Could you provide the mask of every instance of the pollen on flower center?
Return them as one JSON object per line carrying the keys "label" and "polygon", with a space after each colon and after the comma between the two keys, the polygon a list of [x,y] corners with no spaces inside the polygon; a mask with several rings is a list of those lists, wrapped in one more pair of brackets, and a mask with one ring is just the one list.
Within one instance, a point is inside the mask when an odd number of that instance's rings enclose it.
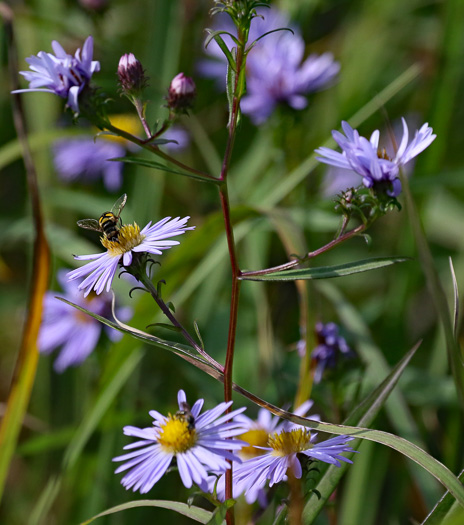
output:
{"label": "pollen on flower center", "polygon": [[264,429],[259,428],[255,429],[252,429],[241,435],[240,434],[240,439],[250,444],[249,446],[243,447],[240,452],[240,454],[246,457],[255,457],[266,453],[266,451],[255,447],[257,446],[262,447],[266,447],[268,440],[269,434]]}
{"label": "pollen on flower center", "polygon": [[184,452],[191,448],[195,445],[197,437],[195,429],[189,429],[188,421],[169,414],[167,421],[161,426],[161,430],[157,440],[160,445],[164,448],[166,452],[176,454]]}
{"label": "pollen on flower center", "polygon": [[138,246],[145,239],[145,235],[141,234],[139,226],[135,223],[132,225],[123,225],[119,230],[117,240],[108,240],[105,236],[101,237],[101,242],[105,248],[107,248],[109,255],[114,256],[120,256]]}
{"label": "pollen on flower center", "polygon": [[306,429],[296,429],[289,431],[283,431],[279,434],[276,433],[269,437],[268,444],[273,450],[272,454],[276,456],[286,456],[295,453],[301,452],[310,448],[313,446],[310,441],[311,437],[310,431]]}

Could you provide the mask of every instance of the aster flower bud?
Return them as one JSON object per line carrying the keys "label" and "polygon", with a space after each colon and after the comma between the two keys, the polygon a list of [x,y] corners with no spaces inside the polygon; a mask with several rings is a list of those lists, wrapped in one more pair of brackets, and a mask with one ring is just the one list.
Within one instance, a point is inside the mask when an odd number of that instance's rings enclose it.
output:
{"label": "aster flower bud", "polygon": [[89,10],[92,11],[100,12],[105,10],[108,6],[109,2],[109,0],[79,0],[80,5],[84,8]]}
{"label": "aster flower bud", "polygon": [[174,111],[185,111],[191,107],[196,94],[196,87],[192,78],[185,75],[181,72],[172,79],[170,86],[167,100],[168,102],[168,108]]}
{"label": "aster flower bud", "polygon": [[125,54],[120,58],[117,72],[122,90],[123,94],[130,98],[140,96],[142,89],[146,86],[147,80],[143,67],[139,60],[135,57],[133,53]]}

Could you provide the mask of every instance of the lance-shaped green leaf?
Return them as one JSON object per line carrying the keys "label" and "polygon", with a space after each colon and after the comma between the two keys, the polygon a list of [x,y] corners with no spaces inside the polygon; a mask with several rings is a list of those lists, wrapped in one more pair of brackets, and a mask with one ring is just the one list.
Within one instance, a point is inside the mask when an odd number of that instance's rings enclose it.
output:
{"label": "lance-shaped green leaf", "polygon": [[160,500],[137,500],[113,507],[102,512],[82,523],[81,525],[87,525],[99,518],[134,508],[145,507],[154,507],[172,510],[193,520],[199,523],[206,524],[210,523],[213,513],[199,507],[194,506],[190,506],[184,503],[174,501]]}
{"label": "lance-shaped green leaf", "polygon": [[323,279],[346,276],[382,268],[391,265],[409,260],[408,258],[390,257],[383,257],[381,258],[372,258],[338,265],[323,267],[295,269],[275,272],[267,274],[257,274],[243,275],[239,278],[243,280],[264,281],[285,281],[304,280]]}
{"label": "lance-shaped green leaf", "polygon": [[[456,500],[448,490],[438,502],[423,522],[423,525],[461,525],[464,521],[464,509],[457,504]],[[458,478],[462,483],[464,480],[464,469]]]}
{"label": "lance-shaped green leaf", "polygon": [[[375,418],[389,395],[397,383],[404,370],[411,360],[420,344],[420,342],[410,350],[396,366],[381,384],[368,395],[348,417],[344,422],[348,425],[356,425],[369,426]],[[303,513],[303,520],[305,524],[311,524],[317,516],[338,484],[343,475],[350,466],[346,463],[342,463],[340,468],[330,465],[319,464],[318,468],[323,474],[315,488],[318,492],[320,496],[315,493],[311,493],[306,503]],[[357,448],[359,444],[359,439],[350,443],[353,448]],[[355,454],[344,454],[347,458],[352,459]]]}
{"label": "lance-shaped green leaf", "polygon": [[453,283],[454,301],[453,329],[455,338],[458,338],[459,328],[460,311],[459,304],[459,294],[458,285],[453,263],[450,256],[449,261],[451,274]]}
{"label": "lance-shaped green leaf", "polygon": [[[67,300],[61,297],[55,297],[58,299],[76,308],[82,312],[87,314],[105,325],[132,336],[133,337],[156,347],[171,351],[193,364],[205,372],[205,368],[212,368],[211,364],[200,357],[193,353],[193,349],[189,346],[174,342],[162,339],[156,336],[147,333],[118,321],[115,323],[78,305]],[[113,298],[113,317],[114,315],[114,296]]]}
{"label": "lance-shaped green leaf", "polygon": [[195,179],[200,181],[207,182],[219,183],[219,181],[216,182],[214,178],[210,177],[203,176],[199,174],[191,172],[183,171],[174,167],[168,166],[160,162],[141,157],[128,156],[124,157],[120,157],[109,159],[108,160],[112,161],[116,161],[123,162],[129,164],[133,164],[142,166],[162,171],[176,174]]}
{"label": "lance-shaped green leaf", "polygon": [[210,41],[214,39],[224,54],[228,61],[229,66],[234,70],[236,69],[235,59],[234,58],[226,43],[220,35],[223,34],[227,34],[234,42],[239,47],[240,43],[236,37],[229,32],[222,30],[218,30],[214,31],[210,29],[206,29],[208,36],[205,42],[205,48],[209,45]]}

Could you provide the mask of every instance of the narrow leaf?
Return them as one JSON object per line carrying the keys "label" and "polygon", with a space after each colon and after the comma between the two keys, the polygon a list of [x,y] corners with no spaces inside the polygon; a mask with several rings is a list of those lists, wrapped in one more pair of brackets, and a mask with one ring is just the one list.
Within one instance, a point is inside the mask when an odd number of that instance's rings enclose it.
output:
{"label": "narrow leaf", "polygon": [[284,27],[280,28],[279,28],[268,31],[261,35],[255,40],[250,44],[246,51],[247,53],[255,46],[258,41],[267,36],[273,33],[283,31],[288,31],[292,33],[292,35],[294,35],[294,31],[290,28]]}
{"label": "narrow leaf", "polygon": [[191,178],[205,182],[214,182],[214,179],[201,176],[201,175],[189,172],[179,170],[179,169],[165,165],[165,164],[145,158],[130,156],[124,157],[118,157],[107,160],[113,161],[117,161],[122,162],[129,164],[133,164],[142,166],[162,171],[176,174]]}
{"label": "narrow leaf", "polygon": [[[48,286],[48,278],[50,262],[50,254],[44,227],[37,176],[27,137],[25,118],[19,101],[19,97],[16,93],[13,97],[13,119],[20,144],[26,170],[26,181],[32,207],[32,211],[35,233],[33,252],[33,265],[27,313],[22,334],[21,344],[15,365],[5,410],[0,426],[0,501],[2,496],[11,461],[15,451],[18,437],[29,402],[35,378],[38,360],[37,339],[40,327],[43,307],[43,298]],[[2,4],[3,29],[4,41],[8,49],[8,58],[10,81],[10,88],[15,89],[19,88],[16,43],[13,32],[13,14],[7,4]]]}
{"label": "narrow leaf", "polygon": [[234,67],[228,65],[227,69],[226,84],[226,92],[228,103],[228,109],[229,117],[228,126],[230,126],[232,116],[233,112],[233,104],[235,93],[236,80],[237,74]]}
{"label": "narrow leaf", "polygon": [[337,265],[324,267],[307,268],[282,271],[261,275],[243,275],[239,278],[243,280],[262,281],[286,281],[301,280],[324,279],[338,277],[360,273],[381,268],[409,260],[408,258],[382,257],[384,258],[374,258]]}
{"label": "narrow leaf", "polygon": [[193,322],[195,323],[193,323],[195,331],[200,343],[201,348],[204,350],[205,348],[203,340],[200,332],[199,327],[196,321]]}
{"label": "narrow leaf", "polygon": [[156,322],[157,323],[152,323],[146,326],[149,327],[158,327],[172,331],[176,332],[177,333],[181,332],[182,329],[179,327],[171,325],[166,323]]}
{"label": "narrow leaf", "polygon": [[109,320],[61,297],[56,297],[56,299],[60,300],[89,315],[105,325],[132,336],[143,341],[175,352],[179,354],[182,353],[193,356],[190,351],[190,347],[176,343],[170,342],[124,324],[119,321],[116,323]]}
{"label": "narrow leaf", "polygon": [[454,312],[453,321],[454,319],[453,327],[454,335],[456,339],[458,333],[459,313],[460,315],[459,306],[459,293],[457,281],[453,263],[451,256],[449,259],[450,269],[452,277],[453,282],[454,300]]}
{"label": "narrow leaf", "polygon": [[227,45],[220,35],[222,34],[226,34],[232,38],[237,45],[239,45],[238,40],[231,34],[225,31],[217,30],[219,31],[212,31],[207,29],[209,36],[206,41],[205,46],[209,44],[212,38],[214,39],[224,54],[228,62],[229,67],[234,70],[236,69],[235,61],[233,56]]}
{"label": "narrow leaf", "polygon": [[[344,423],[348,425],[356,425],[369,426],[375,418],[391,392],[396,385],[402,373],[411,360],[420,344],[419,343],[407,353],[381,384],[368,395],[348,417]],[[303,520],[306,525],[312,523],[322,509],[344,474],[349,467],[348,463],[342,463],[340,468],[331,465],[326,468],[316,487],[320,497],[312,492],[306,503],[303,513]],[[350,446],[356,449],[359,444],[359,440],[350,442]],[[348,459],[352,459],[355,454],[344,454]]]}
{"label": "narrow leaf", "polygon": [[204,524],[210,523],[210,520],[213,514],[211,512],[196,506],[190,506],[184,503],[174,501],[158,500],[137,500],[113,507],[97,515],[82,523],[81,525],[87,525],[101,517],[106,516],[130,509],[144,507],[154,507],[172,510],[197,522]]}
{"label": "narrow leaf", "polygon": [[[464,521],[464,510],[457,506],[456,500],[448,490],[437,503],[421,525],[443,525],[447,524],[454,525],[452,524],[458,525]],[[458,478],[462,483],[464,480],[464,469]]]}

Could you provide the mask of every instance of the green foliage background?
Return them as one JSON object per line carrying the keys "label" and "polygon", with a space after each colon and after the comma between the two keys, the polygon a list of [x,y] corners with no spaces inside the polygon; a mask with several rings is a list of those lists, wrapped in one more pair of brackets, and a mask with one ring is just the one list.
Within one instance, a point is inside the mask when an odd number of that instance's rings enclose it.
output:
{"label": "green foliage background", "polygon": [[[331,199],[321,195],[325,166],[310,169],[296,186],[272,199],[291,173],[330,137],[331,132],[416,63],[419,72],[358,128],[365,136],[402,116],[416,116],[418,124],[428,121],[439,137],[417,161],[410,184],[441,279],[452,306],[452,285],[448,257],[452,256],[459,285],[463,281],[464,167],[462,156],[464,33],[464,4],[460,1],[391,0],[382,3],[359,0],[284,0],[272,3],[288,10],[300,26],[310,52],[332,51],[342,67],[338,85],[311,97],[307,110],[298,113],[282,107],[259,129],[245,117],[239,129],[230,177],[231,200],[239,242],[239,258],[243,268],[256,269],[282,263],[295,246],[310,251],[331,240],[339,224]],[[112,348],[104,342],[82,366],[59,375],[53,373],[51,357],[41,357],[34,390],[0,512],[0,524],[76,524],[107,508],[138,497],[123,490],[111,461],[128,441],[122,434],[123,425],[149,426],[148,410],[174,411],[177,389],[184,388],[189,398],[204,397],[208,408],[221,400],[222,386],[173,356],[126,337]],[[371,244],[358,237],[318,259],[317,265],[336,264],[376,256],[408,256],[414,259],[401,265],[308,286],[311,320],[336,321],[359,356],[334,382],[326,381],[315,387],[312,397],[324,421],[341,422],[360,394],[365,394],[385,376],[384,364],[394,365],[419,338],[425,340],[400,383],[398,398],[375,422],[375,428],[387,430],[418,443],[457,474],[463,468],[462,415],[449,369],[443,333],[420,265],[407,213],[403,210],[380,219],[370,231]],[[229,304],[229,266],[216,188],[138,166],[125,166],[123,191],[109,195],[101,185],[63,185],[54,171],[50,147],[56,137],[76,133],[76,127],[63,128],[62,99],[37,92],[23,96],[53,255],[52,289],[57,268],[73,266],[72,253],[96,253],[98,240],[91,232],[77,231],[76,219],[97,216],[124,191],[130,196],[123,219],[141,224],[163,217],[190,214],[197,230],[182,237],[180,246],[165,254],[156,278],[167,280],[163,297],[172,301],[186,326],[197,320],[208,352],[222,363],[225,355]],[[191,117],[183,120],[192,137],[192,145],[182,156],[183,162],[218,173],[226,138],[227,108],[225,96],[194,72],[200,57],[212,2],[204,0],[114,0],[103,14],[91,13],[72,0],[39,0],[13,3],[20,60],[41,50],[50,51],[50,41],[56,39],[68,49],[78,48],[89,33],[95,37],[95,55],[103,70],[94,79],[112,99],[115,113],[131,110],[117,92],[116,70],[120,55],[131,51],[141,60],[150,78],[148,115],[151,123],[164,116],[163,100],[171,78],[180,71],[195,77],[199,97]],[[3,80],[0,85],[1,244],[0,249],[0,399],[5,402],[20,340],[28,290],[32,229],[24,172],[12,122],[4,37],[0,56]],[[234,381],[278,406],[293,402],[297,387],[299,360],[294,348],[299,336],[298,292],[293,283],[244,283],[242,288]],[[404,524],[411,518],[421,522],[443,491],[427,473],[415,468],[403,456],[377,444],[365,441],[336,497],[316,521],[325,525],[336,513],[339,525]],[[189,522],[168,510],[136,509],[100,519],[101,524]],[[174,472],[164,477],[149,494],[149,498],[187,500],[188,494]],[[133,325],[141,328],[161,318],[148,297],[136,295],[131,304],[135,310]],[[128,303],[127,288],[120,286],[118,301]],[[273,523],[269,513],[262,523]],[[236,395],[236,405],[245,401]]]}

